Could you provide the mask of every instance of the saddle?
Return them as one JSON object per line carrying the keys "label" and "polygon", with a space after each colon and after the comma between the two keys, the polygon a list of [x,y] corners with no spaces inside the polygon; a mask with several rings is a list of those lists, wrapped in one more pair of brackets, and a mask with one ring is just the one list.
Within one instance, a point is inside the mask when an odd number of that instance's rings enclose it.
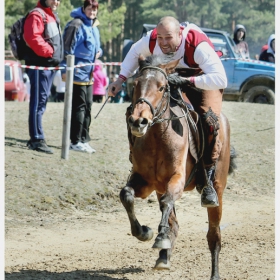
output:
{"label": "saddle", "polygon": [[207,183],[207,177],[204,171],[205,168],[203,159],[202,158],[205,148],[204,130],[203,129],[201,118],[192,105],[190,101],[189,102],[185,102],[182,96],[181,88],[173,85],[170,85],[171,98],[170,105],[171,111],[173,106],[179,106],[184,112],[186,121],[187,121],[189,132],[189,149],[190,153],[195,160],[195,164],[191,173],[185,184],[185,189],[196,175],[196,188],[199,193],[201,193],[202,187]]}
{"label": "saddle", "polygon": [[[181,88],[171,85],[170,88],[171,96],[170,105],[171,109],[176,106],[180,107],[184,115],[188,125],[189,131],[189,146],[190,152],[194,159],[197,164],[203,154],[204,150],[204,135],[201,120],[199,115],[194,109],[190,102],[185,102],[182,96]],[[174,113],[172,114],[177,116]]]}

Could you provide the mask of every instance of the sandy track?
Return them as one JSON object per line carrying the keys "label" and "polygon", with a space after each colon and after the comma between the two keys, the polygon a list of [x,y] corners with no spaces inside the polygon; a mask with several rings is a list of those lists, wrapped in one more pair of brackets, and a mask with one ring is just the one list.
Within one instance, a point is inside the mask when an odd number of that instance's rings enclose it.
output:
{"label": "sandy track", "polygon": [[[184,194],[181,200],[175,203],[180,227],[179,234],[171,260],[171,271],[156,271],[152,270],[159,252],[151,248],[154,241],[142,243],[130,235],[129,223],[126,213],[116,196],[128,174],[129,167],[125,125],[118,126],[124,119],[124,114],[127,104],[108,104],[97,121],[92,122],[93,147],[97,149],[96,155],[70,154],[70,158],[67,162],[60,159],[61,147],[61,128],[59,123],[62,119],[63,104],[49,103],[44,119],[50,145],[54,150],[54,155],[41,155],[25,148],[25,143],[28,138],[26,123],[27,119],[27,105],[23,103],[5,103],[6,127],[5,135],[6,193],[5,279],[45,279],[131,279],[183,279],[192,280],[209,279],[210,271],[210,255],[206,242],[207,219],[206,210],[200,207],[199,196],[196,191]],[[275,279],[274,196],[274,106],[225,102],[222,109],[230,120],[232,143],[238,152],[238,172],[229,178],[227,188],[224,195],[224,211],[221,225],[222,233],[222,248],[220,256],[220,274],[223,280],[242,279],[260,280]],[[65,188],[74,188],[78,179],[83,189],[87,186],[81,167],[77,176],[70,177],[71,173],[70,169],[75,170],[78,161],[89,162],[92,172],[86,169],[88,180],[99,182],[95,187],[104,185],[105,197],[101,195],[101,206],[84,207],[84,193],[80,194],[79,198],[67,207],[56,208],[56,199],[62,194],[57,191],[57,186],[61,185]],[[135,208],[139,221],[153,229],[155,238],[161,215],[154,194],[147,200],[137,200]],[[43,197],[52,197],[54,203],[47,207],[45,202],[36,202]],[[119,171],[110,161],[112,154],[118,158]],[[100,104],[93,104],[93,116],[100,109]],[[117,194],[111,198],[106,198],[106,193],[111,191]],[[34,171],[43,172],[39,178],[35,176]],[[29,208],[31,201],[34,206]],[[112,169],[114,173],[107,174]],[[114,146],[117,141],[119,147]],[[59,166],[58,171],[54,166]]]}

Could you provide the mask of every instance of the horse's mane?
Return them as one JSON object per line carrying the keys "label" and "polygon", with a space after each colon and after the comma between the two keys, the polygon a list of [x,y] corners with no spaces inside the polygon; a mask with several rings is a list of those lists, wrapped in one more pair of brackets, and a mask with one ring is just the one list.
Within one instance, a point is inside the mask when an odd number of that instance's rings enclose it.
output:
{"label": "horse's mane", "polygon": [[153,55],[146,57],[145,60],[141,60],[141,59],[138,60],[139,66],[139,67],[140,72],[142,68],[149,66],[155,66],[164,65],[171,61],[173,57],[173,55]]}

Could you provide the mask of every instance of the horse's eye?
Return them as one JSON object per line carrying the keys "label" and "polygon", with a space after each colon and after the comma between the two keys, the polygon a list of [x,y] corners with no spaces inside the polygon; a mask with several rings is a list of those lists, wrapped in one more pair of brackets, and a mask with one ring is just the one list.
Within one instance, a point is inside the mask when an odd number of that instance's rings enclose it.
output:
{"label": "horse's eye", "polygon": [[159,88],[160,93],[161,92],[166,88],[163,86]]}

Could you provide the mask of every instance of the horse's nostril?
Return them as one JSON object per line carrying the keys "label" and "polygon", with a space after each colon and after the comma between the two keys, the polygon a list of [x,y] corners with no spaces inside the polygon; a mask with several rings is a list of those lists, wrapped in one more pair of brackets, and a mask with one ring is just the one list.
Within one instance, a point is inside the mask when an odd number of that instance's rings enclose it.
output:
{"label": "horse's nostril", "polygon": [[148,120],[145,118],[141,118],[143,117],[139,118],[137,122],[139,127],[144,127],[148,124]]}
{"label": "horse's nostril", "polygon": [[142,125],[147,125],[148,123],[148,119],[146,118],[140,118],[142,119],[141,122]]}
{"label": "horse's nostril", "polygon": [[129,124],[133,125],[134,121],[134,119],[131,115],[128,119]]}
{"label": "horse's nostril", "polygon": [[148,119],[146,118],[141,117],[137,119],[134,119],[131,115],[128,119],[128,122],[130,126],[132,126],[142,128],[146,126],[147,126],[148,122]]}

